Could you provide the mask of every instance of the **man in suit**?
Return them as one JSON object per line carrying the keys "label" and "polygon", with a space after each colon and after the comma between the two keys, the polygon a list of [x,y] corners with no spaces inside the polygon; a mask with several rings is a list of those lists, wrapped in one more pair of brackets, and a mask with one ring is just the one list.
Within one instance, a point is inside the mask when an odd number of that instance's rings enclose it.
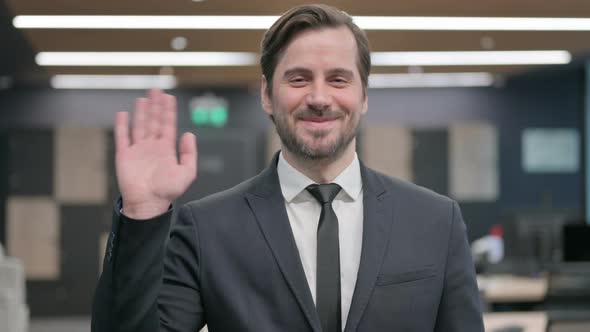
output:
{"label": "man in suit", "polygon": [[362,165],[355,152],[355,139],[362,115],[367,111],[367,84],[371,58],[366,36],[344,12],[325,5],[305,5],[288,10],[265,34],[262,44],[262,106],[275,125],[283,146],[268,168],[257,176],[230,189],[180,207],[178,219],[169,232],[173,200],[183,193],[196,176],[196,139],[190,134],[182,135],[176,157],[176,107],[174,97],[152,89],[148,98],[137,99],[133,128],[129,130],[127,113],[118,113],[116,123],[116,171],[122,199],[115,213],[102,275],[95,296],[92,325],[93,332],[130,331],[178,331],[195,332],[207,324],[211,332],[226,331],[313,331],[317,332],[356,331],[483,332],[479,297],[464,225],[456,202],[417,186],[384,176]]}

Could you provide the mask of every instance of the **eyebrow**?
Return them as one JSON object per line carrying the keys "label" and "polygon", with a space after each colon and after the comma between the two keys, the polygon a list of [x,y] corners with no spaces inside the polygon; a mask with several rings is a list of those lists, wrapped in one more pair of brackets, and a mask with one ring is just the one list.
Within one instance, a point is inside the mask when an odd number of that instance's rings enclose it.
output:
{"label": "eyebrow", "polygon": [[307,74],[307,75],[311,74],[311,70],[308,69],[303,67],[295,67],[285,71],[283,75],[284,78],[287,77],[297,74]]}
{"label": "eyebrow", "polygon": [[[292,75],[299,74],[306,74],[308,75],[312,73],[310,69],[302,67],[296,67],[289,69],[284,72],[283,77],[288,77]],[[354,77],[354,73],[350,70],[345,68],[334,68],[329,70],[328,69],[327,75],[340,75],[348,77]]]}
{"label": "eyebrow", "polygon": [[354,77],[354,73],[351,70],[343,68],[336,68],[328,71],[328,74],[331,75],[339,75],[344,76],[350,78]]}

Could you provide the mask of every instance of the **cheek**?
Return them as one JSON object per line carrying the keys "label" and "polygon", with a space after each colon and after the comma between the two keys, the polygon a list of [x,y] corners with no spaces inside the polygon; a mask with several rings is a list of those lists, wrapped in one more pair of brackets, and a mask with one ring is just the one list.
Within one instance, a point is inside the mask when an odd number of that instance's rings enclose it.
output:
{"label": "cheek", "polygon": [[282,97],[282,102],[283,106],[287,112],[292,112],[301,106],[305,104],[305,94],[301,91],[297,91],[295,88],[294,91],[290,91],[289,93],[285,93]]}
{"label": "cheek", "polygon": [[275,101],[275,107],[276,111],[279,111],[288,114],[292,113],[299,108],[302,104],[304,100],[304,94],[296,89],[291,89],[291,91],[287,91],[285,89],[276,94],[277,99]]}
{"label": "cheek", "polygon": [[346,111],[352,117],[356,117],[363,112],[364,106],[364,99],[350,92],[348,93],[339,94],[337,98],[339,106],[341,109]]}

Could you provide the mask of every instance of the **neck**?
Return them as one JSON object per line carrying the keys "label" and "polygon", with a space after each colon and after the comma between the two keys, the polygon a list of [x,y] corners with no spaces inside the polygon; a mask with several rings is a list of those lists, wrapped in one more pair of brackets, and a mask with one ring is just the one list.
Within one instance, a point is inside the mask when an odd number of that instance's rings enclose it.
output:
{"label": "neck", "polygon": [[290,165],[308,177],[315,182],[321,184],[326,183],[330,183],[350,165],[354,159],[355,153],[356,139],[353,139],[349,145],[339,157],[334,159],[329,158],[314,160],[306,159],[299,157],[283,147],[282,152],[285,159]]}

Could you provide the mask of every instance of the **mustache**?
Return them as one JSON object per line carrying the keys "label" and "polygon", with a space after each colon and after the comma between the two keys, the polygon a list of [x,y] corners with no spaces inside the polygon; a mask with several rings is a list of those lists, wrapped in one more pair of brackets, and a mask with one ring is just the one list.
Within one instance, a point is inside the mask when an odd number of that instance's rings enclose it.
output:
{"label": "mustache", "polygon": [[303,109],[295,112],[294,117],[299,120],[310,119],[324,119],[329,120],[336,119],[340,118],[344,116],[344,112],[336,110],[324,110],[320,109],[306,108],[308,109]]}

